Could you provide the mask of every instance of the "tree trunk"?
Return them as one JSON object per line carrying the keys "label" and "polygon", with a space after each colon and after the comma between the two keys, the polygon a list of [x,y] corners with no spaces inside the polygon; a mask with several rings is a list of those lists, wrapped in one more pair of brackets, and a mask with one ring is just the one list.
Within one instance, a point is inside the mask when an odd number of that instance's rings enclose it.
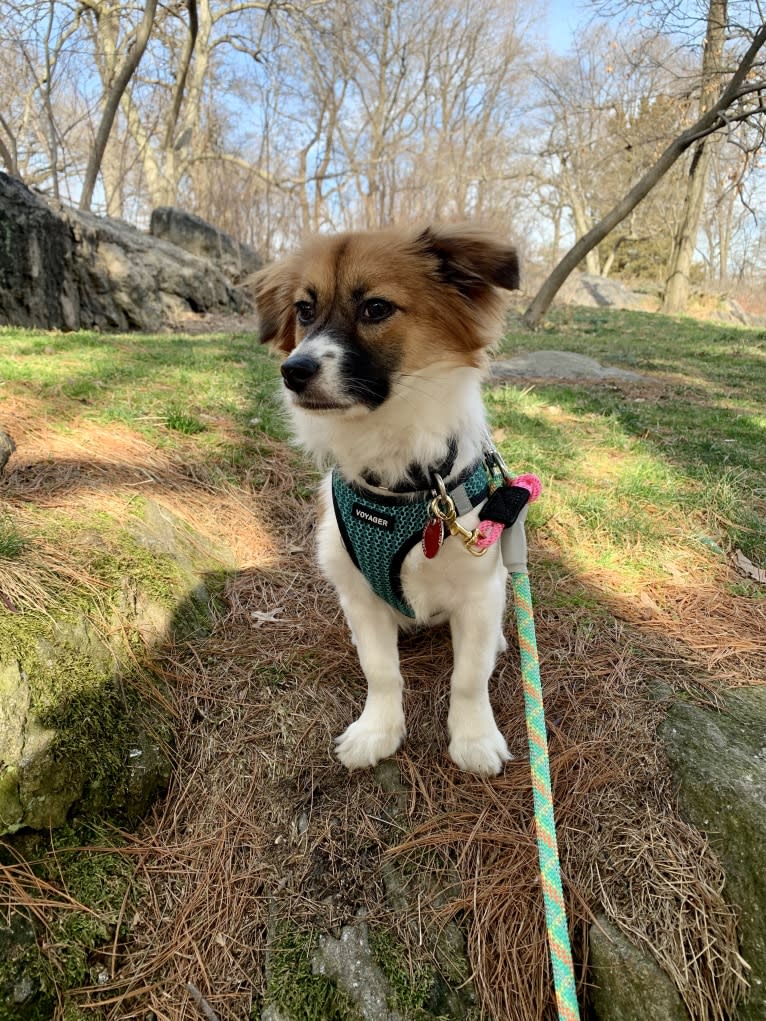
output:
{"label": "tree trunk", "polygon": [[[560,287],[589,251],[597,245],[626,217],[663,177],[680,156],[696,142],[727,125],[728,121],[722,115],[738,97],[746,77],[762,47],[766,44],[766,23],[755,34],[751,44],[717,102],[700,117],[697,122],[671,142],[655,163],[612,210],[568,251],[545,281],[524,314],[524,321],[528,327],[535,328],[549,307]],[[765,107],[761,105],[755,109],[763,114]]]}
{"label": "tree trunk", "polygon": [[[691,266],[702,215],[711,156],[712,139],[702,139],[695,148],[690,164],[682,214],[671,254],[662,311],[669,314],[684,312],[689,294]],[[727,0],[710,0],[706,35],[703,54],[700,110],[704,110],[716,93],[722,64],[727,14]]]}
{"label": "tree trunk", "polygon": [[80,202],[80,209],[86,211],[90,210],[94,189],[105,150],[122,96],[142,57],[148,43],[155,17],[157,0],[147,0],[142,20],[137,32],[134,42],[105,99],[104,108],[86,170]]}

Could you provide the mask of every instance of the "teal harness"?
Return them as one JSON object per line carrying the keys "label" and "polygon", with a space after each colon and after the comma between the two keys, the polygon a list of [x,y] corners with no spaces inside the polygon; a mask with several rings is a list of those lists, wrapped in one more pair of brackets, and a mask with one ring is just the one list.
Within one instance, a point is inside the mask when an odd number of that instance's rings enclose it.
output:
{"label": "teal harness", "polygon": [[[429,491],[398,495],[381,495],[345,481],[336,466],[332,475],[332,496],[337,523],[346,549],[355,565],[363,574],[375,592],[390,605],[408,617],[415,618],[415,613],[404,597],[401,579],[401,571],[405,557],[422,539],[424,528],[432,517],[430,508],[434,494]],[[468,467],[447,489],[459,515],[465,514],[489,496],[489,481],[487,469],[482,459]]]}

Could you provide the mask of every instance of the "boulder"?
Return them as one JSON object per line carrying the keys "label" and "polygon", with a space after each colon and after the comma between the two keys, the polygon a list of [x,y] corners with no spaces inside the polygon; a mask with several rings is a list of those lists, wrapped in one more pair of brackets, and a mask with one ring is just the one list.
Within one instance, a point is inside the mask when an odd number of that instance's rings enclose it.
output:
{"label": "boulder", "polygon": [[602,381],[618,380],[639,381],[646,378],[637,373],[613,367],[604,366],[592,357],[572,352],[553,350],[542,350],[522,353],[511,358],[494,360],[490,366],[490,379],[500,381],[518,379],[584,379]]}
{"label": "boulder", "polygon": [[651,956],[637,947],[603,916],[599,916],[589,929],[589,998],[593,1013],[599,1021],[644,1021],[649,1018],[665,1021],[689,1021],[689,1015],[675,985]]}
{"label": "boulder", "polygon": [[174,634],[186,635],[208,626],[216,587],[234,563],[230,552],[216,547],[169,510],[151,501],[133,501],[134,514],[121,529],[104,527],[103,557],[114,561],[112,589],[105,601],[89,605],[82,597],[69,611],[0,615],[0,836],[25,828],[43,830],[63,825],[74,812],[85,817],[109,816],[130,826],[144,815],[155,795],[167,785],[170,769],[167,750],[170,729],[157,704],[141,695],[151,684],[145,674],[135,677],[137,643],[150,647]]}
{"label": "boulder", "polygon": [[641,310],[646,308],[645,299],[632,291],[617,279],[582,273],[571,275],[559,291],[559,300],[567,304],[589,307],[608,307]]}
{"label": "boulder", "polygon": [[257,252],[195,215],[174,207],[158,207],[152,211],[150,222],[150,233],[154,236],[169,242],[194,255],[206,258],[219,267],[226,276],[237,282],[263,267],[263,260]]}
{"label": "boulder", "polygon": [[723,863],[726,875],[725,895],[739,910],[738,928],[741,954],[749,966],[750,996],[737,1012],[738,1021],[764,1021],[766,1014],[766,875],[763,862],[766,845],[766,688],[741,689],[727,696],[722,711],[717,712],[686,702],[675,702],[661,730],[661,736],[676,785],[680,806],[689,821],[707,834],[711,844]]}
{"label": "boulder", "polygon": [[191,312],[242,313],[250,308],[247,298],[211,263],[121,221],[75,210],[48,200],[27,188],[19,181],[0,172],[0,324],[38,327],[49,329],[156,330],[181,315]]}
{"label": "boulder", "polygon": [[8,461],[16,449],[15,443],[12,437],[0,428],[0,474],[1,476]]}

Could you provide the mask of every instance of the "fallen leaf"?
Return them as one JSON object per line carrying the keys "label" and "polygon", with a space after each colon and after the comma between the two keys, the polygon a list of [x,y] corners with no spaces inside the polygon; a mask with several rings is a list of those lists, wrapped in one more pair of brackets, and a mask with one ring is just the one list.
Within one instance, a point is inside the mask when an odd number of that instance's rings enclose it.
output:
{"label": "fallen leaf", "polygon": [[743,554],[741,550],[736,549],[734,555],[733,560],[735,568],[741,573],[747,577],[761,584],[766,585],[766,570],[760,568],[755,565]]}

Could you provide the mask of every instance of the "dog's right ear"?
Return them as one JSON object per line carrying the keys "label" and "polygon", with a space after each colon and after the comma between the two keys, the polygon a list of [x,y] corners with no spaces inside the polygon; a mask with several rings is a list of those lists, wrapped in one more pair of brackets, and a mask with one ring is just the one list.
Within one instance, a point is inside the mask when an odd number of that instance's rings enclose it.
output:
{"label": "dog's right ear", "polygon": [[286,354],[294,349],[296,323],[295,318],[294,297],[297,280],[297,267],[293,257],[272,264],[261,270],[252,278],[253,289],[258,317],[260,343],[272,343]]}

